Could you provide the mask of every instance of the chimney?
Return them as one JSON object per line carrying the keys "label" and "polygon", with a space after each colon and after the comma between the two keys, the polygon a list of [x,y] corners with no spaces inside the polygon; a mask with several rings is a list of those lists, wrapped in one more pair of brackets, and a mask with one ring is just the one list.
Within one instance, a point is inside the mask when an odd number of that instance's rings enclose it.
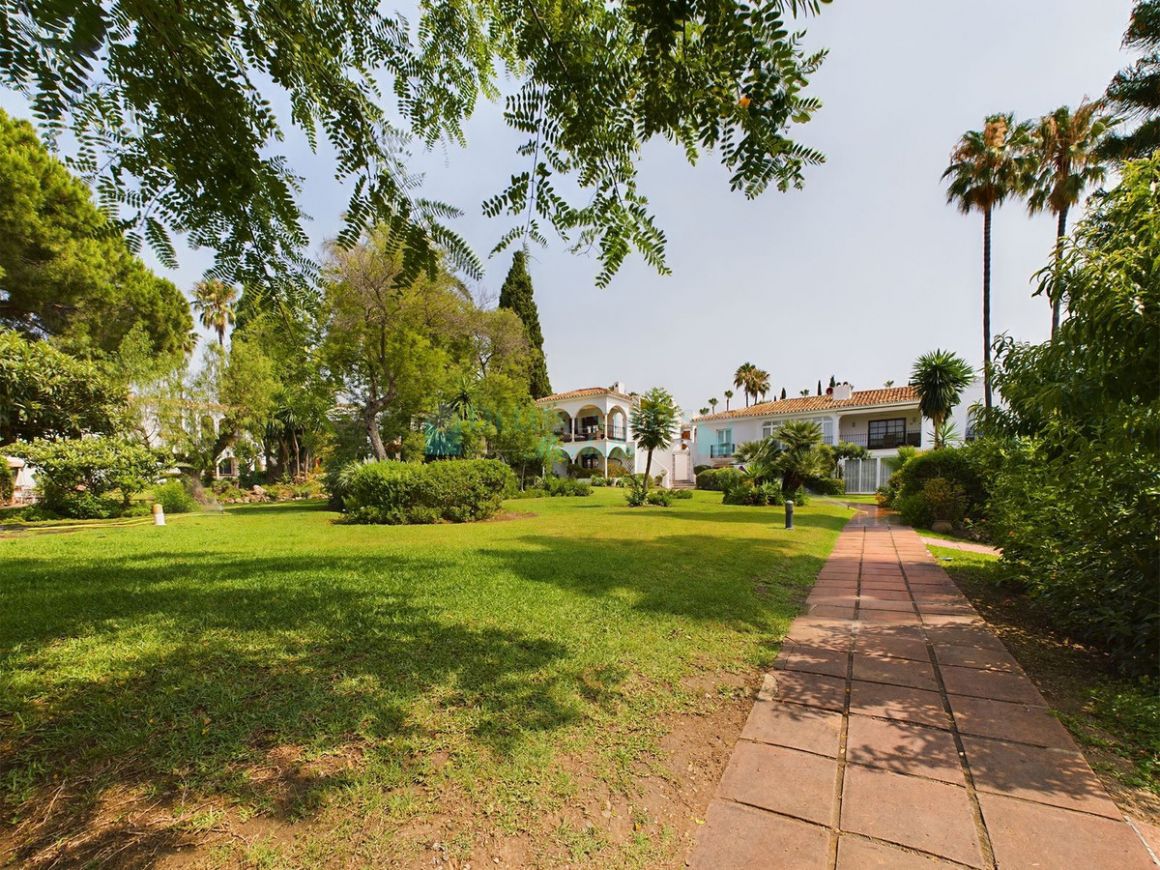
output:
{"label": "chimney", "polygon": [[627,389],[624,383],[619,380],[611,385],[610,389],[615,392],[627,395],[628,393]]}
{"label": "chimney", "polygon": [[849,382],[843,382],[834,387],[832,397],[836,401],[848,400],[852,397],[853,387]]}

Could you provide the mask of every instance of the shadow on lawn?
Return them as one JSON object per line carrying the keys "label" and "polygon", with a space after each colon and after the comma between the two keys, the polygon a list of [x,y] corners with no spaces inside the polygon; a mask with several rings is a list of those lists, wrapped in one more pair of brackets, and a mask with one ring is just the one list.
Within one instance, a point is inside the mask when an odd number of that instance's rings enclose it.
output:
{"label": "shadow on lawn", "polygon": [[[449,712],[474,740],[499,756],[514,752],[525,732],[560,728],[583,713],[551,670],[568,652],[561,643],[512,631],[452,624],[406,595],[307,583],[264,588],[232,582],[263,573],[374,571],[366,559],[252,559],[216,565],[187,553],[132,558],[90,565],[78,583],[57,582],[46,601],[36,601],[40,583],[24,580],[4,593],[11,612],[43,615],[41,632],[7,622],[0,669],[19,676],[0,693],[1,797],[5,815],[24,829],[10,841],[0,832],[0,853],[9,852],[21,866],[106,864],[132,840],[132,860],[122,853],[116,863],[143,864],[182,839],[174,822],[111,817],[108,801],[150,795],[191,805],[218,797],[240,801],[276,818],[294,819],[313,811],[327,792],[341,788],[371,767],[387,788],[424,781],[431,749]],[[62,677],[52,642],[76,634],[107,640],[119,660],[96,676]],[[6,566],[23,579],[45,573],[45,563],[30,560]],[[416,576],[439,568],[437,562],[414,560],[404,570]],[[168,568],[145,567],[161,558]],[[200,582],[175,583],[194,575]]]}
{"label": "shadow on lawn", "polygon": [[[360,556],[276,555],[240,558],[233,553],[173,551],[71,562],[66,570],[48,559],[9,560],[0,616],[0,670],[12,675],[0,683],[0,805],[20,832],[0,835],[0,853],[9,851],[20,865],[77,864],[147,864],[185,837],[175,818],[145,820],[110,809],[109,795],[193,805],[224,799],[288,821],[312,814],[328,793],[371,778],[384,791],[425,782],[435,750],[447,745],[447,733],[468,733],[471,743],[502,758],[516,752],[529,732],[551,732],[586,716],[585,704],[615,707],[628,670],[618,665],[578,671],[566,641],[504,627],[477,626],[410,592],[462,569],[463,554],[407,556],[375,552]],[[673,534],[646,541],[540,535],[517,536],[467,555],[525,581],[608,601],[608,605],[696,620],[719,620],[742,631],[773,632],[792,616],[823,558],[792,551],[790,538]],[[676,532],[687,527],[680,512],[658,513],[654,519]],[[317,511],[315,504],[246,507],[243,511]],[[71,658],[87,650],[102,664],[88,671]],[[61,638],[80,638],[79,652],[62,652]]]}

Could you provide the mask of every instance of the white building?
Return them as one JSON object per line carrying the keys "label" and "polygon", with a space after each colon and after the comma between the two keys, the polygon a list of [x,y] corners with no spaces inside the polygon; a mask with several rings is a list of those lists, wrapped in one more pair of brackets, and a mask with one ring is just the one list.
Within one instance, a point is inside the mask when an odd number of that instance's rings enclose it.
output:
{"label": "white building", "polygon": [[[844,471],[847,493],[871,493],[884,484],[891,472],[890,459],[897,456],[898,448],[905,445],[927,449],[933,440],[930,423],[921,417],[917,392],[910,386],[855,391],[848,382],[827,390],[826,395],[782,399],[695,418],[695,465],[731,466],[738,445],[763,439],[789,420],[807,420],[820,425],[824,442],[831,445],[844,441],[867,448],[870,459],[847,461]],[[976,381],[966,391],[952,418],[960,437],[973,437],[973,428],[969,422],[969,410],[981,393],[981,385]]]}
{"label": "white building", "polygon": [[[559,453],[554,469],[558,475],[567,474],[569,465],[577,465],[597,476],[609,476],[609,472],[644,473],[647,457],[646,452],[637,450],[633,438],[630,417],[639,399],[618,382],[609,387],[592,387],[554,394],[537,400],[537,406],[553,411],[558,419],[556,433],[560,442]],[[676,486],[693,483],[693,432],[690,426],[681,424],[679,436],[668,450],[654,451],[651,470],[653,476],[661,475],[664,486]]]}

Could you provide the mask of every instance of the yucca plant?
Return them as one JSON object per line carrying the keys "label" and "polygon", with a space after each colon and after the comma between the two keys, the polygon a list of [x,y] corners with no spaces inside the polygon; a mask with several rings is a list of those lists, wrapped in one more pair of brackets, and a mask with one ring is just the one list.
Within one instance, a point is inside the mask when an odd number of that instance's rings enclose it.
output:
{"label": "yucca plant", "polygon": [[948,438],[947,419],[954,408],[959,404],[963,390],[969,385],[974,375],[973,369],[964,359],[950,351],[937,349],[919,357],[913,367],[910,384],[917,390],[921,414],[932,421],[935,450],[944,447]]}

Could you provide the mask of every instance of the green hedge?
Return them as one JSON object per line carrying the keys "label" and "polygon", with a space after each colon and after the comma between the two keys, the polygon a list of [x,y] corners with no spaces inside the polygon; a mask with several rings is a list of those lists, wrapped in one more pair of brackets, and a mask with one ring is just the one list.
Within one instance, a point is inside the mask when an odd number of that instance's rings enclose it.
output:
{"label": "green hedge", "polygon": [[742,476],[740,470],[730,467],[703,470],[695,476],[697,489],[713,491],[725,491],[732,485],[740,481]]}
{"label": "green hedge", "polygon": [[361,465],[345,474],[343,499],[350,523],[417,524],[440,522],[467,522],[485,519],[495,514],[504,498],[516,491],[516,477],[506,464],[497,460],[453,460],[423,464],[386,461]]}
{"label": "green hedge", "polygon": [[845,483],[843,479],[834,477],[821,477],[817,478],[812,478],[807,481],[807,486],[809,490],[819,495],[836,496],[840,496],[845,495]]}

